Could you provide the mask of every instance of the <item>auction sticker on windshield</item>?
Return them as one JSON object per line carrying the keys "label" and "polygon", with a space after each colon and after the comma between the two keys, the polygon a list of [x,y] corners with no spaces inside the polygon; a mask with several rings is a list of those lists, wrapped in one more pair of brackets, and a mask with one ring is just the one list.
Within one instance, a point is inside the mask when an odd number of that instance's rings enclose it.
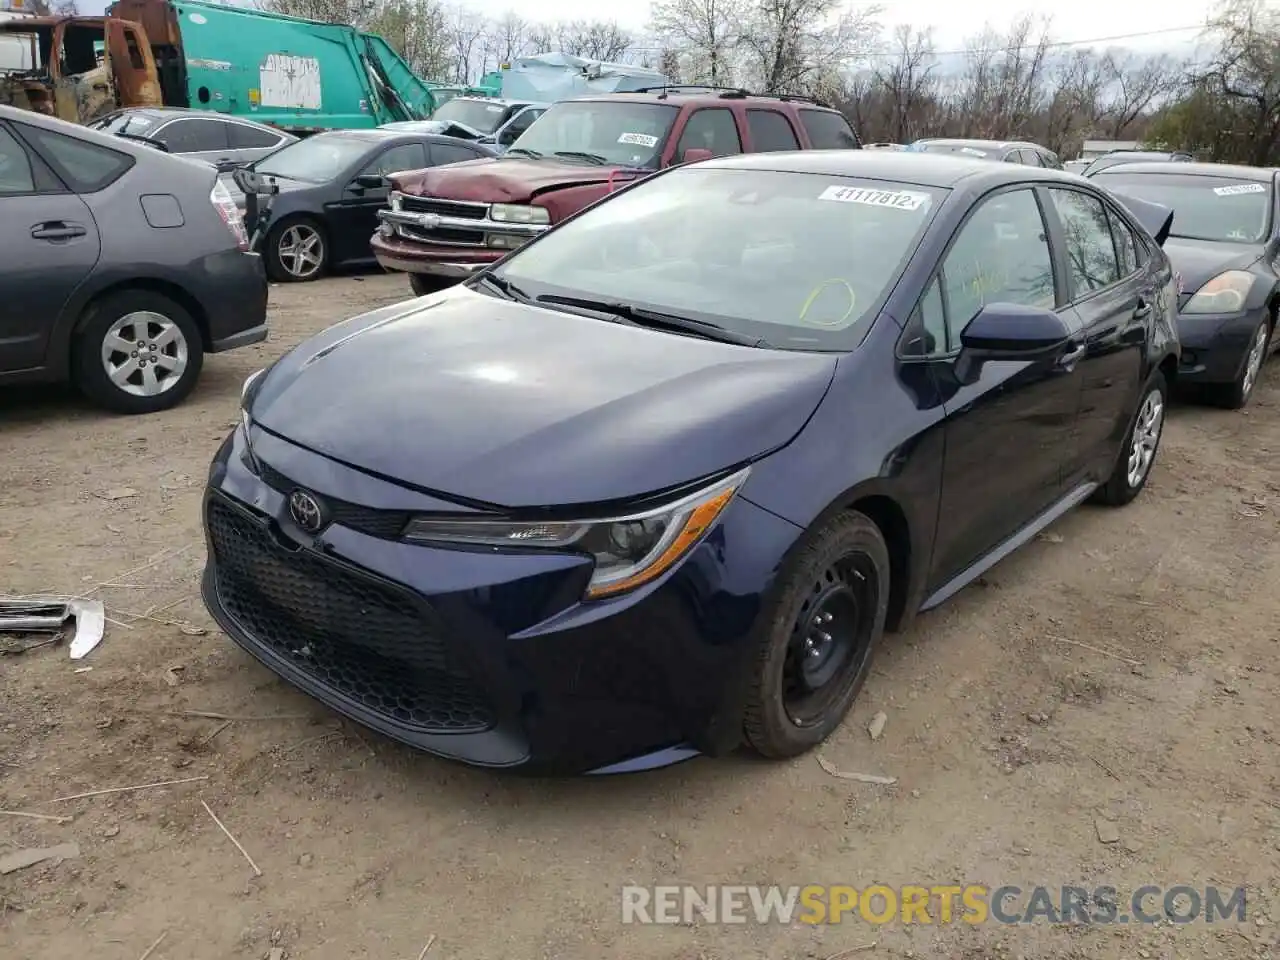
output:
{"label": "auction sticker on windshield", "polygon": [[1262,193],[1266,192],[1266,188],[1261,183],[1244,183],[1212,188],[1213,192],[1219,196],[1230,196],[1234,195]]}
{"label": "auction sticker on windshield", "polygon": [[619,137],[617,142],[623,144],[636,145],[648,148],[656,147],[658,141],[658,137],[639,133],[623,133]]}
{"label": "auction sticker on windshield", "polygon": [[912,211],[917,210],[926,205],[930,198],[928,194],[909,191],[891,191],[835,186],[829,186],[817,199],[902,209]]}

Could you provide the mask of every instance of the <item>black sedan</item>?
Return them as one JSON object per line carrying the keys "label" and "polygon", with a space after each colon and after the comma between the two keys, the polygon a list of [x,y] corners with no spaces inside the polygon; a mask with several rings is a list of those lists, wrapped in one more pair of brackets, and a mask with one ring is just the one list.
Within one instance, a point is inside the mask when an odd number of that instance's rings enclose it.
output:
{"label": "black sedan", "polygon": [[1280,219],[1277,215],[1277,170],[1184,161],[1175,165],[1157,162],[1115,166],[1090,178],[1099,185],[1175,208],[1170,238],[1164,246],[1179,279],[1179,330],[1183,349],[1179,380],[1187,385],[1202,385],[1209,399],[1231,408],[1243,407],[1251,396],[1265,359],[1280,340],[1273,337],[1280,303],[1280,274],[1275,263],[1280,255]]}
{"label": "black sedan", "polygon": [[1171,211],[1134,200],[1129,208],[1081,178],[1044,168],[921,154],[857,150],[732,156],[673,168],[639,181],[556,226],[460,286],[368,313],[321,332],[245,383],[242,422],[214,457],[203,507],[208,549],[202,597],[224,631],[274,671],[352,718],[419,748],[485,766],[617,773],[747,744],[768,757],[793,757],[823,742],[844,720],[884,632],[941,603],[1083,500],[1128,504],[1147,484],[1163,429],[1167,379],[1178,363],[1172,271],[1157,242]]}
{"label": "black sedan", "polygon": [[399,171],[413,170],[497,155],[491,147],[445,136],[378,129],[333,131],[317,134],[285,147],[248,167],[260,181],[274,184],[278,190],[269,200],[269,218],[264,218],[261,200],[247,204],[247,222],[251,234],[263,231],[258,247],[264,256],[268,276],[279,282],[311,281],[321,277],[331,268],[375,263],[368,241],[378,228],[377,210],[385,206],[388,198],[387,174]]}

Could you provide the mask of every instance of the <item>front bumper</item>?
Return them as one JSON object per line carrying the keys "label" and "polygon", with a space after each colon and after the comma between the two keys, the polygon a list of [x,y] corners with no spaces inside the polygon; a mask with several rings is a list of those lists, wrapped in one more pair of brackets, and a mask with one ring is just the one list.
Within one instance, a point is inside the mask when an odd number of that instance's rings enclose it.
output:
{"label": "front bumper", "polygon": [[[339,712],[408,745],[465,763],[546,773],[589,773],[629,759],[639,767],[678,760],[694,751],[720,754],[740,743],[742,701],[752,657],[752,633],[766,586],[799,529],[738,498],[709,538],[664,579],[624,598],[587,604],[579,602],[591,565],[581,557],[542,553],[515,555],[432,548],[394,538],[410,512],[448,506],[350,469],[254,429],[254,444],[261,477],[246,465],[243,429],[227,440],[213,464],[203,507],[209,556],[202,583],[203,600],[218,623],[238,644],[279,675]],[[298,486],[320,495],[333,506],[333,523],[318,537],[303,535],[289,516],[287,497]]]}
{"label": "front bumper", "polygon": [[1269,317],[1267,307],[1263,306],[1253,310],[1227,314],[1198,315],[1178,314],[1178,328],[1181,352],[1178,380],[1190,383],[1232,383],[1238,378],[1258,324]]}
{"label": "front bumper", "polygon": [[467,212],[469,216],[458,216],[421,210],[382,210],[377,213],[382,225],[371,241],[371,247],[380,264],[386,269],[431,274],[448,278],[464,277],[494,262],[547,229],[549,225],[512,223],[492,220],[487,213],[488,205],[446,201],[433,201],[422,198],[405,198],[423,205],[438,203],[442,209],[458,209]]}

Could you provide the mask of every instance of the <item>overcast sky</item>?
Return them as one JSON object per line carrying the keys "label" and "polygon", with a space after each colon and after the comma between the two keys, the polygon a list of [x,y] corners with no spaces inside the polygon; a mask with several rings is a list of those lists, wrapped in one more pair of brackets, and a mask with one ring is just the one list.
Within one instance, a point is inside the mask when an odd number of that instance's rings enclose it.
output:
{"label": "overcast sky", "polygon": [[[1162,29],[1202,25],[1213,5],[1209,0],[1068,0],[1062,3],[1029,4],[1026,0],[885,0],[881,19],[887,24],[906,23],[935,26],[935,37],[941,49],[956,48],[986,20],[1000,28],[1025,11],[1053,11],[1053,32],[1056,40],[1081,40]],[[464,0],[465,4],[494,17],[509,9],[530,20],[616,19],[621,26],[641,31],[648,24],[650,3],[646,0],[613,0],[604,7],[596,0]],[[1182,45],[1195,39],[1195,30],[1116,42],[1136,49]]]}

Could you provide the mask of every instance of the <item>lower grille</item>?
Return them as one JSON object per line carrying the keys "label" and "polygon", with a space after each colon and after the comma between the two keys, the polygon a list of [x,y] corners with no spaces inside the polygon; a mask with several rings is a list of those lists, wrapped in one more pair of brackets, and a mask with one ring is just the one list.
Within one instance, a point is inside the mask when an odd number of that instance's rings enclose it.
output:
{"label": "lower grille", "polygon": [[208,502],[207,517],[219,601],[254,642],[271,650],[342,697],[394,721],[426,732],[449,733],[479,732],[493,726],[490,704],[473,680],[452,659],[441,638],[444,630],[426,605],[414,595],[305,550],[291,550],[277,543],[267,527],[216,497]]}
{"label": "lower grille", "polygon": [[413,239],[423,242],[450,245],[483,246],[485,242],[485,234],[480,231],[465,230],[453,228],[439,227],[429,229],[406,225],[401,228],[405,235]]}

